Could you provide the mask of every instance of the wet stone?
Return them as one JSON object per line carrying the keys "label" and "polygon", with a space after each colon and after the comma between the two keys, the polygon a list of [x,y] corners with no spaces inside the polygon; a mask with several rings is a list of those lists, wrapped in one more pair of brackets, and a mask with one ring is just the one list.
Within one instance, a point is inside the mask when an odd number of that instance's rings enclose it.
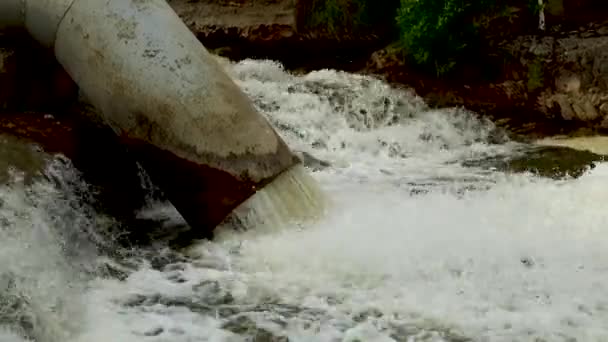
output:
{"label": "wet stone", "polygon": [[525,258],[521,258],[520,262],[526,267],[528,268],[532,268],[535,264],[534,260],[533,259],[528,257],[523,257]]}
{"label": "wet stone", "polygon": [[192,299],[188,298],[169,298],[161,297],[158,303],[170,307],[184,307],[189,309],[190,311],[203,314],[209,315],[214,313],[215,311],[213,308],[205,304],[192,301]]}
{"label": "wet stone", "polygon": [[393,327],[393,331],[390,335],[395,341],[399,342],[422,341],[434,341],[457,342],[471,342],[474,340],[458,333],[449,330],[445,330],[434,328],[428,328],[428,329],[411,324],[402,325]]}
{"label": "wet stone", "polygon": [[222,288],[218,281],[204,281],[192,287],[195,292],[198,300],[203,302],[208,305],[223,305],[230,304],[234,302],[234,298],[231,293]]}
{"label": "wet stone", "polygon": [[158,327],[156,328],[151,330],[144,333],[145,336],[157,336],[163,333],[164,331],[164,329],[160,327]]}
{"label": "wet stone", "polygon": [[[185,257],[179,253],[175,251],[169,250],[165,250],[159,253],[160,252],[149,251],[150,254],[148,259],[150,263],[152,268],[156,270],[163,270],[170,265],[173,265],[183,263],[187,261]],[[148,256],[148,250],[145,254]]]}
{"label": "wet stone", "polygon": [[484,169],[492,169],[505,172],[511,172],[518,173],[529,172],[538,176],[555,179],[560,179],[570,177],[577,178],[590,169],[594,168],[596,162],[600,162],[605,160],[605,156],[586,151],[577,150],[566,147],[531,147],[519,154],[514,156],[510,155],[497,155],[474,160],[463,161],[462,165],[466,167],[480,167]]}
{"label": "wet stone", "polygon": [[31,335],[35,327],[35,318],[32,314],[31,309],[27,300],[28,299],[16,292],[13,286],[8,286],[11,288],[8,292],[7,289],[0,289],[0,326],[10,326],[12,327],[21,334],[25,336]]}
{"label": "wet stone", "polygon": [[151,297],[143,295],[137,294],[136,294],[122,303],[123,306],[128,307],[133,307],[145,305],[151,305],[148,303],[154,303],[158,302],[158,298],[155,296],[159,296],[160,295],[156,295]]}
{"label": "wet stone", "polygon": [[128,278],[129,274],[129,272],[120,269],[116,267],[106,263],[105,263],[101,265],[97,271],[99,276],[103,278],[110,278],[117,279],[122,281]]}
{"label": "wet stone", "polygon": [[164,272],[179,271],[184,271],[186,268],[186,263],[172,263],[174,264],[169,264],[164,267],[163,270]]}
{"label": "wet stone", "polygon": [[167,276],[167,280],[174,282],[179,284],[187,282],[187,281],[188,280],[179,273],[174,273]]}
{"label": "wet stone", "polygon": [[253,342],[287,342],[290,340],[285,336],[277,336],[265,329],[259,327],[249,318],[244,316],[240,316],[236,318],[231,320],[230,320],[221,327],[238,335],[249,337],[247,340]]}
{"label": "wet stone", "polygon": [[360,323],[366,321],[371,318],[380,318],[384,315],[383,314],[380,310],[374,308],[359,313],[357,314],[353,317],[353,321]]}
{"label": "wet stone", "polygon": [[280,108],[276,101],[266,102],[259,98],[254,98],[254,103],[259,110],[263,112],[273,112],[279,110]]}
{"label": "wet stone", "polygon": [[329,162],[319,159],[315,157],[311,154],[307,152],[294,152],[302,161],[303,165],[308,168],[314,171],[318,171],[323,170],[331,166]]}

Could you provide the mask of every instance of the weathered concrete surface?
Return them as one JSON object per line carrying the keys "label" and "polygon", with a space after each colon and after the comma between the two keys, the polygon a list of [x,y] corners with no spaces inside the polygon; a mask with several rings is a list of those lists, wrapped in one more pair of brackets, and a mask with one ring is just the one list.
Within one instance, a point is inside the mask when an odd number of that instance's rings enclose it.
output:
{"label": "weathered concrete surface", "polygon": [[284,171],[299,162],[269,122],[255,108],[251,100],[234,82],[170,8],[164,0],[131,1],[117,0],[78,0],[71,6],[58,30],[54,51],[58,61],[67,71],[101,115],[168,197],[189,224],[206,236],[235,208]]}
{"label": "weathered concrete surface", "polygon": [[[117,135],[119,140],[144,167],[188,222],[205,237],[237,206],[284,171],[299,161],[247,97],[221,69],[214,58],[208,54],[197,39],[170,9],[164,0],[100,2],[96,0],[79,0],[70,7],[58,29],[54,49],[50,51],[40,48],[30,39],[18,35],[3,45],[9,48],[3,54],[1,87],[8,89],[2,102],[6,111],[48,110],[59,113],[63,105],[75,104],[78,91],[73,79]],[[79,155],[83,146],[92,146],[79,140],[86,139],[68,128],[75,127],[80,132],[89,132],[82,124],[68,125],[63,134],[56,134],[58,127],[47,128],[44,121],[2,114],[4,127],[12,133],[39,141],[47,149],[57,149],[68,155]],[[268,14],[258,11],[253,17]],[[106,138],[100,145],[111,144]],[[247,21],[243,27],[253,24]]]}

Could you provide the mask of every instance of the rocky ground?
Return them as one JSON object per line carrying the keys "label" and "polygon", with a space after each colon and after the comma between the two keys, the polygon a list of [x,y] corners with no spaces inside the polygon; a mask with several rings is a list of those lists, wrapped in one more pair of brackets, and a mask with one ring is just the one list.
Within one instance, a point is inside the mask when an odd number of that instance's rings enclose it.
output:
{"label": "rocky ground", "polygon": [[578,30],[565,33],[552,33],[541,36],[537,35],[520,36],[513,40],[503,42],[500,47],[508,53],[499,69],[499,75],[491,81],[485,81],[477,74],[478,70],[466,70],[456,77],[449,79],[430,78],[409,68],[388,49],[377,51],[371,57],[364,72],[381,75],[391,81],[412,87],[432,105],[443,106],[463,106],[486,115],[503,125],[528,135],[579,134],[602,133],[608,128],[608,22],[582,27]]}
{"label": "rocky ground", "polygon": [[[608,22],[595,21],[573,29],[553,28],[542,34],[516,36],[496,43],[496,54],[489,53],[483,64],[493,68],[491,77],[475,62],[450,77],[442,79],[425,74],[406,64],[389,44],[390,39],[376,36],[360,37],[333,37],[299,28],[297,21],[299,0],[169,0],[170,4],[206,47],[218,54],[237,60],[245,58],[267,58],[281,61],[287,68],[295,71],[323,68],[333,68],[376,75],[396,84],[413,88],[433,106],[462,106],[483,114],[515,132],[536,136],[559,134],[589,134],[608,130]],[[49,53],[41,50],[27,38],[20,36],[8,38],[0,35],[0,109],[13,112],[32,111],[60,112],[77,100],[77,88]]]}
{"label": "rocky ground", "polygon": [[388,43],[391,39],[370,35],[364,36],[358,35],[335,37],[323,33],[302,29],[296,20],[299,0],[237,0],[233,1],[215,0],[168,0],[170,5],[204,44],[208,48],[215,53],[237,60],[248,58],[265,58],[281,61],[288,69],[306,69],[333,68],[351,71],[357,71],[363,68],[370,54]]}
{"label": "rocky ground", "polygon": [[[608,22],[593,22],[573,30],[550,30],[541,35],[523,35],[497,43],[501,57],[489,56],[485,63],[494,67],[493,75],[488,79],[480,68],[468,65],[451,77],[441,79],[422,73],[407,65],[389,44],[390,40],[379,37],[331,37],[299,28],[296,21],[298,0],[169,0],[170,4],[189,27],[206,46],[214,52],[236,60],[247,58],[268,58],[281,61],[288,68],[294,70],[308,70],[320,68],[333,68],[376,75],[394,83],[413,88],[433,106],[463,106],[486,115],[514,131],[530,135],[542,135],[602,132],[608,129]],[[78,89],[48,53],[39,50],[34,43],[23,37],[9,40],[0,36],[0,107],[13,112],[27,110],[58,111],[75,101]]]}
{"label": "rocky ground", "polygon": [[528,135],[583,134],[602,132],[608,129],[608,22],[597,21],[595,16],[594,21],[574,29],[556,25],[545,32],[532,35],[521,35],[496,43],[496,53],[489,53],[487,60],[481,62],[491,66],[493,75],[488,78],[487,71],[475,64],[465,66],[453,76],[441,79],[424,74],[407,65],[381,37],[369,37],[358,39],[352,37],[334,38],[301,30],[296,25],[296,0],[243,0],[228,2],[207,0],[203,1],[173,0],[169,2],[206,46],[232,59],[240,59],[249,57],[274,59],[282,62],[290,69],[311,69],[326,67],[377,75],[391,82],[413,88],[431,104],[438,106],[463,106],[486,115],[514,131]]}
{"label": "rocky ground", "polygon": [[[169,0],[170,4],[206,47],[218,54],[237,60],[245,58],[267,58],[281,61],[288,68],[295,71],[322,68],[333,68],[375,75],[401,86],[414,88],[429,104],[437,106],[463,106],[492,118],[501,125],[531,138],[557,134],[582,135],[608,131],[608,21],[594,21],[582,26],[567,29],[557,27],[532,35],[521,35],[495,43],[497,54],[489,54],[484,63],[494,68],[490,78],[475,62],[448,78],[439,78],[424,74],[407,65],[390,44],[390,39],[371,35],[366,37],[337,37],[304,30],[297,23],[299,0]],[[41,50],[36,43],[21,35],[0,35],[0,110],[13,113],[35,112],[52,113],[59,119],[73,112],[72,108],[78,101],[78,89],[48,51]],[[1,129],[5,131],[18,126],[7,123],[17,118],[3,114]]]}

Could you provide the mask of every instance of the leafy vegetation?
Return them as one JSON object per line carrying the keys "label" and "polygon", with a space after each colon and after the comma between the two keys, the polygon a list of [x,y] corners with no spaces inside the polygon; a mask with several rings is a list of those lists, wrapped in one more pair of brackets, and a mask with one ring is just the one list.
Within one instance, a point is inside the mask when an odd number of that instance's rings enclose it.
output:
{"label": "leafy vegetation", "polygon": [[316,29],[337,37],[344,35],[358,35],[369,34],[381,30],[394,28],[394,18],[400,0],[310,0],[307,11],[308,13],[305,24],[308,29]]}
{"label": "leafy vegetation", "polygon": [[459,63],[476,53],[483,44],[483,33],[488,31],[497,20],[504,19],[510,20],[520,10],[505,1],[495,0],[401,0],[401,5],[396,18],[400,34],[400,42],[405,53],[411,61],[440,75],[450,72]]}
{"label": "leafy vegetation", "polygon": [[536,60],[528,66],[528,78],[527,87],[529,91],[533,91],[543,87],[544,83],[544,79],[542,61]]}
{"label": "leafy vegetation", "polygon": [[440,75],[446,74],[473,54],[478,53],[479,49],[484,43],[484,33],[492,29],[496,22],[501,20],[509,22],[523,10],[529,15],[536,15],[541,8],[537,0],[309,0],[306,21],[307,28],[324,32],[337,37],[347,35],[351,37],[377,31],[377,27],[382,27],[397,40],[406,59],[422,68]]}

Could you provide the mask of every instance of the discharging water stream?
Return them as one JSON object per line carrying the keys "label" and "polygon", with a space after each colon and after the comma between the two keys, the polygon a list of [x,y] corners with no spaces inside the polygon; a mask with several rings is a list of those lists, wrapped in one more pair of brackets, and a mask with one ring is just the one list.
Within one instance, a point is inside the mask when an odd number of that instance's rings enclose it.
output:
{"label": "discharging water stream", "polygon": [[[0,187],[0,342],[71,342],[302,341],[608,341],[608,164],[567,159],[582,166],[571,172],[581,177],[547,177],[547,172],[520,172],[537,148],[509,140],[498,128],[468,112],[456,109],[431,110],[412,93],[371,78],[332,71],[319,71],[297,76],[268,61],[245,61],[235,64],[224,62],[230,73],[295,151],[302,153],[309,171],[326,194],[327,210],[316,223],[276,225],[280,218],[245,228],[234,218],[218,229],[215,241],[200,241],[186,249],[175,249],[159,238],[149,247],[125,248],[114,243],[119,233],[127,229],[89,206],[87,186],[67,159],[48,155],[44,163],[24,161],[3,177],[10,180]],[[165,226],[180,226],[181,218],[169,204],[152,199],[138,214]],[[12,159],[10,138],[1,138],[0,165]],[[29,168],[42,168],[46,176],[32,180],[16,171]],[[560,158],[576,151],[556,150]],[[21,160],[29,154],[20,150]]]}

